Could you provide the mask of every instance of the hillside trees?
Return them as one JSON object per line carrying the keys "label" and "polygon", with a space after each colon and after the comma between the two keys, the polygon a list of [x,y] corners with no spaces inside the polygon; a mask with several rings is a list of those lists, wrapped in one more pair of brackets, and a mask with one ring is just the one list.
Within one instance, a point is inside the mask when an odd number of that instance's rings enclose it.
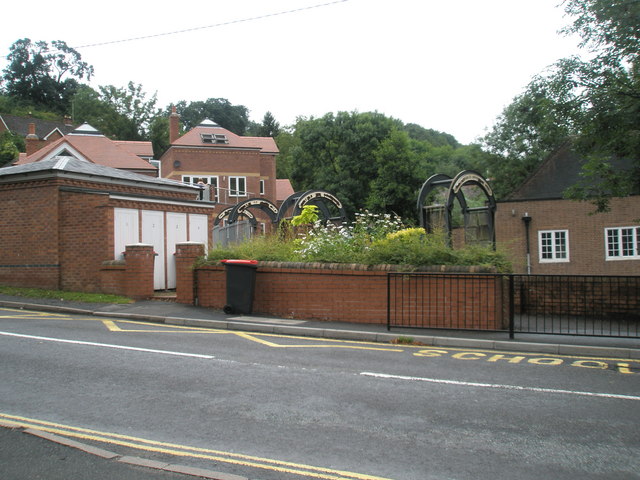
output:
{"label": "hillside trees", "polygon": [[7,57],[9,63],[3,71],[3,90],[7,95],[24,104],[53,111],[61,115],[70,113],[71,99],[79,89],[80,85],[79,81],[85,78],[89,80],[93,74],[94,68],[82,60],[80,54],[61,40],[52,41],[50,46],[46,41],[32,42],[28,37],[14,42]]}
{"label": "hillside trees", "polygon": [[318,118],[299,118],[292,130],[282,132],[275,138],[281,153],[278,160],[278,178],[291,178],[294,190],[323,189],[337,195],[341,200],[350,214],[365,207],[376,213],[396,213],[412,224],[416,219],[415,204],[420,186],[430,176],[436,173],[447,173],[453,176],[462,170],[485,164],[487,155],[477,146],[453,147],[459,143],[448,134],[432,134],[431,141],[413,138],[401,122],[378,113],[339,112]]}

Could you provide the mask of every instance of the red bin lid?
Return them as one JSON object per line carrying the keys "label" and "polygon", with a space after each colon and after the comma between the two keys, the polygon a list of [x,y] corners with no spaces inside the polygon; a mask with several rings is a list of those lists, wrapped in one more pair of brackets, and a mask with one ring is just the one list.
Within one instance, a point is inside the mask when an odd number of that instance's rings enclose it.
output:
{"label": "red bin lid", "polygon": [[240,265],[257,265],[259,261],[255,260],[235,259],[224,259],[220,262],[225,264]]}

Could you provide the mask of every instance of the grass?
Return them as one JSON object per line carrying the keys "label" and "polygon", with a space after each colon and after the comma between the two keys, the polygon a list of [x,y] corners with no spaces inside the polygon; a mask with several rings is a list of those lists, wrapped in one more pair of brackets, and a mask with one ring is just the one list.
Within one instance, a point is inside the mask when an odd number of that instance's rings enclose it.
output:
{"label": "grass", "polygon": [[124,304],[133,303],[130,298],[120,296],[95,293],[69,292],[69,291],[50,290],[31,288],[16,287],[0,285],[0,294],[31,298],[40,298],[89,303],[105,303]]}

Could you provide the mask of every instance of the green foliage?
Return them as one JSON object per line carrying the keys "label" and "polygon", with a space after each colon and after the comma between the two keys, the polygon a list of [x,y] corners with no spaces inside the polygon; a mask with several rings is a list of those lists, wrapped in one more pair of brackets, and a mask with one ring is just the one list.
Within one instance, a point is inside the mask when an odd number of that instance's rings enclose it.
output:
{"label": "green foliage", "polygon": [[215,264],[224,259],[256,259],[264,261],[288,261],[294,256],[293,252],[295,248],[293,241],[283,241],[276,235],[269,236],[258,236],[246,241],[224,248],[211,249],[202,263],[205,264]]}
{"label": "green foliage", "polygon": [[[534,78],[525,91],[506,108],[491,132],[484,139],[485,145],[495,156],[489,164],[490,176],[495,178],[496,190],[500,193],[508,192],[539,164],[542,159],[570,136],[577,151],[588,160],[581,182],[566,193],[572,198],[592,201],[600,212],[606,210],[611,196],[623,196],[640,191],[640,72],[640,2],[624,0],[565,0],[563,4],[566,12],[574,21],[564,29],[564,33],[581,35],[581,47],[588,49],[590,58],[586,60],[576,57],[561,59],[544,74]],[[609,161],[616,157],[632,159],[634,163],[630,171],[610,168]]]}
{"label": "green foliage", "polygon": [[9,63],[3,71],[4,89],[6,94],[20,103],[50,110],[60,114],[70,114],[71,99],[80,86],[79,80],[85,78],[89,80],[93,74],[93,67],[82,61],[79,53],[61,40],[52,41],[50,45],[44,41],[32,42],[28,37],[14,42],[7,57]]}
{"label": "green foliage", "polygon": [[0,167],[10,163],[17,159],[20,152],[25,152],[25,144],[24,139],[20,136],[7,131],[0,132]]}
{"label": "green foliage", "polygon": [[296,226],[314,224],[320,219],[318,214],[319,208],[315,205],[305,205],[302,209],[301,213],[291,219],[291,225]]}
{"label": "green foliage", "polygon": [[317,222],[312,229],[294,239],[284,236],[258,237],[228,248],[211,250],[204,263],[217,263],[220,259],[233,258],[296,262],[357,263],[370,265],[381,264],[390,264],[403,265],[409,268],[432,265],[495,266],[500,272],[508,272],[512,268],[503,253],[477,246],[472,246],[457,250],[447,247],[446,237],[441,233],[427,235],[422,228],[405,228],[400,218],[396,216],[375,214],[370,212],[362,212],[357,215],[355,222],[343,226],[325,225]]}
{"label": "green foliage", "polygon": [[129,298],[120,296],[96,293],[71,292],[67,291],[51,290],[32,288],[15,287],[0,285],[0,294],[23,297],[34,298],[40,298],[89,303],[104,303],[125,304],[133,302]]}
{"label": "green foliage", "polygon": [[[180,116],[181,122],[185,130],[187,131],[199,125],[203,120],[208,119],[215,122],[222,127],[238,135],[244,135],[249,125],[248,114],[248,110],[245,106],[239,105],[232,105],[227,99],[221,98],[210,98],[205,101],[195,101],[188,103],[184,100],[175,104],[176,111]],[[166,111],[166,117],[170,112],[170,106]]]}
{"label": "green foliage", "polygon": [[148,137],[148,131],[153,120],[158,113],[155,108],[156,98],[155,93],[148,101],[140,85],[135,85],[130,81],[126,88],[117,88],[111,85],[99,87],[99,92],[87,86],[82,86],[74,97],[74,121],[78,123],[88,123],[99,130],[108,137],[119,140],[142,140]]}

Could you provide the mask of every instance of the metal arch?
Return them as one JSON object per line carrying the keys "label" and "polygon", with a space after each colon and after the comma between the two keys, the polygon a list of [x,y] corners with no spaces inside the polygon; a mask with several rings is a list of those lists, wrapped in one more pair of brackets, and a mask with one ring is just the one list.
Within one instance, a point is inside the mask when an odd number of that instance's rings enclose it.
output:
{"label": "metal arch", "polygon": [[214,227],[219,225],[219,223],[227,217],[228,217],[231,212],[233,209],[233,207],[228,207],[220,212],[215,218],[214,221]]}
{"label": "metal arch", "polygon": [[[454,197],[458,198],[461,204],[463,214],[465,218],[465,230],[468,216],[471,210],[484,210],[488,213],[487,218],[491,241],[494,250],[496,246],[495,235],[495,219],[496,203],[492,189],[484,177],[476,171],[470,170],[465,170],[456,175],[452,181],[447,194],[447,201],[446,206],[448,219],[450,218],[453,205]],[[474,185],[479,187],[484,193],[488,202],[487,206],[476,209],[469,209],[466,202],[462,188],[466,185]]]}
{"label": "metal arch", "polygon": [[[327,221],[336,219],[346,223],[347,219],[346,212],[340,200],[334,195],[324,190],[309,190],[298,196],[293,211],[293,216],[296,216],[300,214],[304,206],[308,204],[318,206]],[[337,207],[340,213],[340,216],[335,218],[330,217],[330,213],[327,207],[326,203],[330,203]]]}
{"label": "metal arch", "polygon": [[419,193],[417,204],[416,203],[418,212],[420,212],[423,206],[423,204],[428,195],[434,188],[438,186],[442,186],[448,188],[453,178],[445,174],[435,174],[428,178],[423,184]]}
{"label": "metal arch", "polygon": [[272,202],[266,199],[258,198],[254,198],[245,200],[232,207],[228,221],[230,224],[235,223],[240,215],[248,217],[251,222],[251,224],[255,226],[257,222],[254,215],[248,210],[251,208],[258,208],[267,214],[274,224],[277,221],[278,209]]}
{"label": "metal arch", "polygon": [[278,210],[278,214],[276,219],[276,223],[278,223],[285,218],[286,213],[289,208],[295,205],[295,204],[302,194],[302,192],[295,192],[285,199]]}

